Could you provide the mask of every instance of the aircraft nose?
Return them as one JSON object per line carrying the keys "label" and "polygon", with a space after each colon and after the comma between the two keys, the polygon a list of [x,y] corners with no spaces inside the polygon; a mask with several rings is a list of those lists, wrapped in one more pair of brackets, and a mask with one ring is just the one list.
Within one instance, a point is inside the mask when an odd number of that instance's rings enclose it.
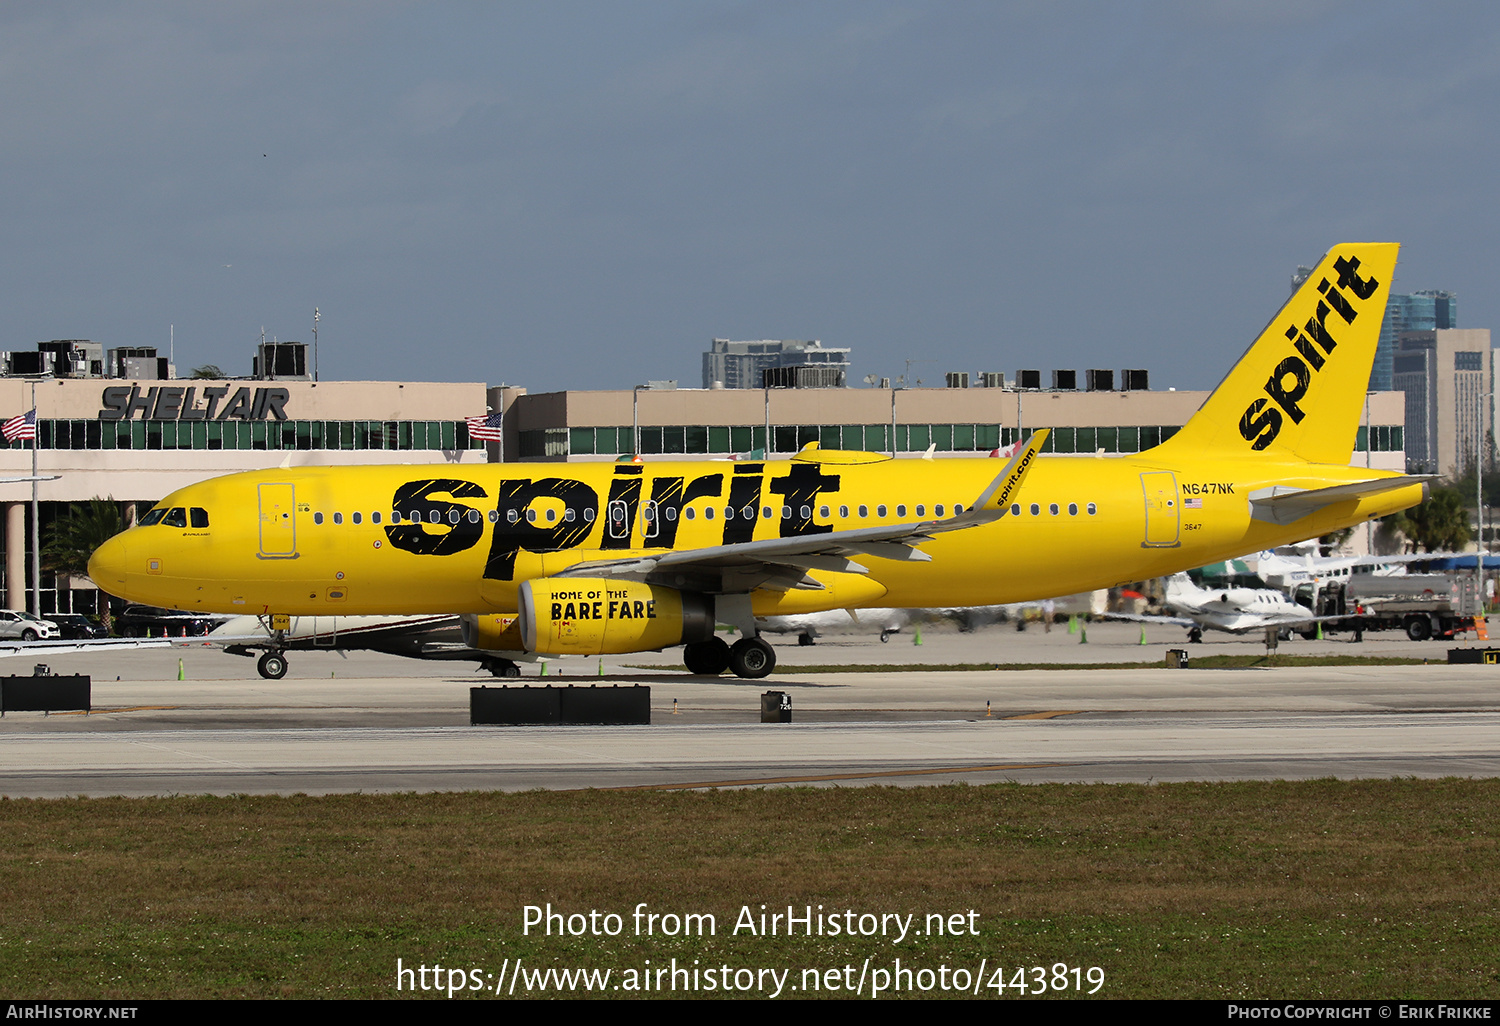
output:
{"label": "aircraft nose", "polygon": [[126,582],[126,574],[128,563],[128,544],[124,533],[112,537],[97,548],[91,556],[88,565],[88,574],[97,586],[109,593],[118,595]]}

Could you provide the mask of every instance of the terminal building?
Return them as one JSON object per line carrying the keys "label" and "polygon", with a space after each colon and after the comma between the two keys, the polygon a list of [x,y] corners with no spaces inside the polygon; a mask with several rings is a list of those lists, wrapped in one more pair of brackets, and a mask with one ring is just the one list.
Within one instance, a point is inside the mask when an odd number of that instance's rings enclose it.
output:
{"label": "terminal building", "polygon": [[[5,511],[3,584],[6,607],[29,608],[32,482],[33,454],[40,477],[38,527],[45,543],[52,523],[73,504],[101,497],[119,502],[127,524],[174,489],[223,474],[279,467],[381,463],[449,465],[501,461],[608,461],[639,453],[644,459],[717,458],[759,452],[785,458],[813,440],[826,448],[864,449],[906,458],[982,458],[1042,427],[1052,428],[1046,451],[1085,459],[1145,451],[1172,436],[1207,398],[1207,391],[1146,391],[1143,371],[1126,372],[1115,391],[1103,372],[1085,372],[1085,390],[1076,390],[1076,372],[1053,373],[1060,389],[1005,388],[1000,373],[979,376],[990,388],[648,388],[530,394],[522,387],[488,387],[484,383],[312,381],[294,351],[257,352],[255,378],[171,378],[165,359],[151,353],[103,359],[101,369],[53,359],[51,375],[0,376],[0,421],[36,409],[36,440],[0,444],[0,501]],[[1378,469],[1404,470],[1406,405],[1400,391],[1369,395],[1353,463]],[[102,599],[89,581],[42,571],[38,581],[40,612],[96,612]],[[465,418],[503,410],[503,441],[488,443],[469,438]],[[1020,371],[1014,379],[1030,387],[1041,383],[1040,371]],[[111,372],[127,368],[150,373],[120,378]],[[949,376],[959,386],[968,375]]]}

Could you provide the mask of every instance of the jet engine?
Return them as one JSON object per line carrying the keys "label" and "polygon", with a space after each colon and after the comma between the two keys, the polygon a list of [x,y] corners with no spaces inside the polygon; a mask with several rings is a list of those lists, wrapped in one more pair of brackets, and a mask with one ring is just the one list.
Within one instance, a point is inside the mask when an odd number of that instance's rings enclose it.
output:
{"label": "jet engine", "polygon": [[715,617],[712,597],[638,582],[593,578],[542,578],[524,582],[519,589],[519,620],[521,640],[526,651],[547,654],[618,654],[651,650],[704,641],[714,637]]}

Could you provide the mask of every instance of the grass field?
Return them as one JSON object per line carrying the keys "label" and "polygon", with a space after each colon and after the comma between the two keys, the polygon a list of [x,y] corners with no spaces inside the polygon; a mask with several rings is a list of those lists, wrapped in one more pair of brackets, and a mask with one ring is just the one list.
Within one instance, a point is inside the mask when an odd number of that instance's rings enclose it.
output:
{"label": "grass field", "polygon": [[[1017,982],[1016,967],[1103,969],[1102,997],[1495,997],[1500,994],[1500,902],[1497,893],[1500,781],[1405,781],[751,790],[695,793],[642,791],[0,801],[0,985],[8,997],[396,997],[396,962],[496,974],[519,958],[529,969],[612,969],[611,986],[651,965],[788,969],[785,996],[804,996],[802,971],[870,967],[977,971],[985,959],[980,993],[1016,998],[982,983]],[[763,902],[770,912],[821,905],[825,913],[900,913],[960,915],[961,936],[771,937],[731,932],[743,905],[758,917]],[[617,937],[522,935],[523,906],[550,904],[561,913],[618,912],[624,928]],[[631,913],[641,901],[653,912],[714,914],[714,937],[634,936]]]}

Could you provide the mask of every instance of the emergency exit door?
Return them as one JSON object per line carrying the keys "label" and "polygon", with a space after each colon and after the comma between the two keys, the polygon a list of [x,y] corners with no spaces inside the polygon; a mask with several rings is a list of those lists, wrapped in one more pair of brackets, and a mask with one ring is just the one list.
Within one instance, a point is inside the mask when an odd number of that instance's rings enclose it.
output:
{"label": "emergency exit door", "polygon": [[1141,474],[1145,505],[1145,537],[1142,547],[1175,547],[1179,544],[1180,522],[1180,504],[1174,474],[1170,472],[1151,472]]}

